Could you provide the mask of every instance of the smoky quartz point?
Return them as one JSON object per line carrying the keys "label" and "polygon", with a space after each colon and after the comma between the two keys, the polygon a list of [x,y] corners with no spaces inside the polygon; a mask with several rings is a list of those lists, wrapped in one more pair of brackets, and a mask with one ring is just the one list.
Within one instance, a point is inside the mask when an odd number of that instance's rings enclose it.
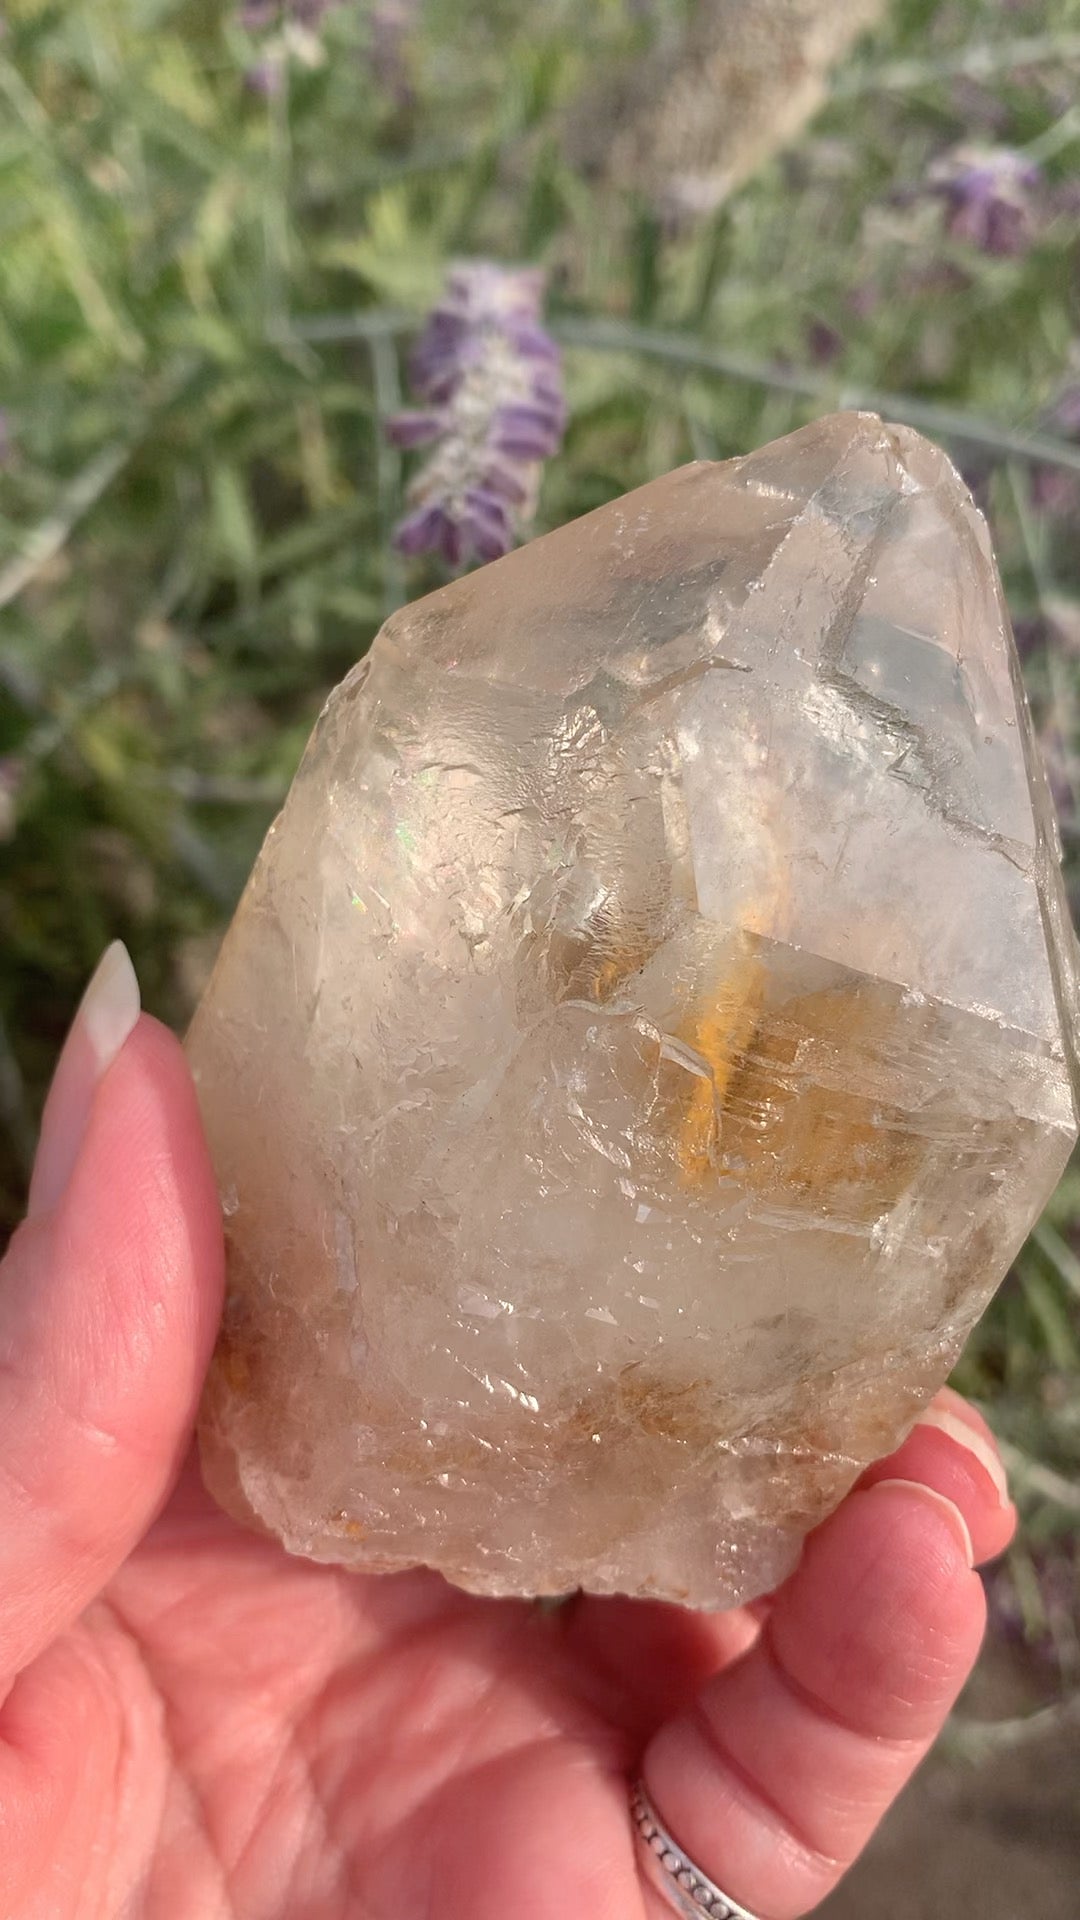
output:
{"label": "smoky quartz point", "polygon": [[716,1608],[767,1590],[794,1565],[803,1535],[899,1437],[941,1381],[1061,1174],[1076,1137],[1074,941],[1062,894],[1058,840],[985,525],[946,457],[917,435],[851,412],[824,419],[746,458],[678,470],[398,612],[328,703],[241,903],[188,1041],[226,1212],[229,1298],[200,1419],[205,1478],[222,1504],[301,1554],[375,1571],[426,1565],[483,1595],[625,1592]]}

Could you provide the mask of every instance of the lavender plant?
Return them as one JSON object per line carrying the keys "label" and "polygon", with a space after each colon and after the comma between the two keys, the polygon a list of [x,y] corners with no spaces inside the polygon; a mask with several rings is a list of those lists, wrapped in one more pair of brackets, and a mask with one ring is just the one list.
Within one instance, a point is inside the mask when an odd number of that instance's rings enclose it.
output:
{"label": "lavender plant", "polygon": [[927,183],[930,191],[944,201],[946,230],[955,238],[968,241],[984,253],[1004,257],[1024,254],[1038,235],[1041,214],[1040,193],[1044,181],[1040,166],[1022,153],[1006,146],[985,147],[963,144],[944,155],[930,168]]}
{"label": "lavender plant", "polygon": [[328,16],[342,0],[242,0],[237,9],[237,23],[257,44],[258,54],[246,73],[247,83],[260,93],[272,95],[280,91],[286,67],[292,58],[308,66],[318,64],[322,56],[320,30]]}
{"label": "lavender plant", "polygon": [[395,415],[385,426],[389,438],[398,448],[432,448],[408,491],[411,510],[396,529],[396,545],[408,555],[437,551],[451,568],[458,568],[474,557],[485,562],[505,554],[534,515],[542,465],[560,446],[566,419],[559,350],[542,324],[543,272],[476,261],[459,264],[449,272],[444,291],[409,357],[410,382],[421,407]]}

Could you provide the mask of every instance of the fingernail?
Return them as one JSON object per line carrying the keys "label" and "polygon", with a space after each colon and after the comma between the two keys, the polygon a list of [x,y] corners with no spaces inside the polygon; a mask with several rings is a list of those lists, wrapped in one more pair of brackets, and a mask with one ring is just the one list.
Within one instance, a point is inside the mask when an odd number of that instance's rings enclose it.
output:
{"label": "fingernail", "polygon": [[946,1408],[930,1405],[920,1415],[915,1424],[936,1429],[946,1435],[951,1443],[964,1450],[976,1460],[994,1488],[1000,1507],[1005,1509],[1012,1505],[1004,1466],[992,1442],[980,1432],[974,1429],[959,1415]]}
{"label": "fingernail", "polygon": [[969,1568],[974,1568],[975,1558],[971,1535],[964,1516],[960,1509],[953,1501],[921,1482],[897,1478],[880,1480],[874,1483],[874,1491],[889,1487],[900,1487],[931,1504],[948,1519],[962,1547]]}
{"label": "fingernail", "polygon": [[115,941],[104,953],[84,994],[61,1053],[45,1107],[39,1144],[31,1183],[28,1214],[31,1218],[57,1206],[74,1168],[90,1114],[95,1089],[119,1053],[140,1016],[140,992],[132,963],[123,942]]}
{"label": "fingernail", "polygon": [[75,1018],[75,1027],[81,1023],[91,1045],[96,1061],[96,1079],[100,1079],[117,1056],[137,1022],[141,1010],[140,991],[132,962],[123,941],[116,940],[105,952],[89,983]]}

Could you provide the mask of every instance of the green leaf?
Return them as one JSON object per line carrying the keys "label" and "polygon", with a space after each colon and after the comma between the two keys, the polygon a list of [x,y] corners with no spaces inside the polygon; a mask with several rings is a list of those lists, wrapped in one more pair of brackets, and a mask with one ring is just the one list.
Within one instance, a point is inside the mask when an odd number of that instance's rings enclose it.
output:
{"label": "green leaf", "polygon": [[1080,1367],[1080,1338],[1059,1290],[1036,1262],[1028,1256],[1019,1263],[1018,1269],[1027,1305],[1041,1334],[1048,1358],[1053,1366],[1069,1373]]}
{"label": "green leaf", "polygon": [[367,231],[361,235],[321,243],[316,251],[321,263],[346,269],[362,280],[378,298],[422,312],[432,305],[442,285],[445,262],[431,235],[425,236],[415,231],[411,223],[408,191],[390,187],[370,198],[367,211]]}
{"label": "green leaf", "polygon": [[1080,1303],[1080,1259],[1058,1231],[1048,1220],[1044,1219],[1033,1231],[1031,1239],[1051,1265],[1057,1276]]}
{"label": "green leaf", "polygon": [[221,559],[231,567],[241,585],[250,588],[257,578],[259,539],[246,484],[237,468],[223,462],[217,462],[210,468],[210,490],[215,548]]}

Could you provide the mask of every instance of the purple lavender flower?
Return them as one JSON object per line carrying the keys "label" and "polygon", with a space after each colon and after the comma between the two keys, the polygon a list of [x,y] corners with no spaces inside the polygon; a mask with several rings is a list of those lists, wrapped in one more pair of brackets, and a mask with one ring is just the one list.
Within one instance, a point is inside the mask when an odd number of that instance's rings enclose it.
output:
{"label": "purple lavender flower", "polygon": [[946,205],[946,229],[953,237],[970,242],[983,252],[999,257],[1018,256],[1028,249],[1036,237],[1039,213],[1038,197],[1043,177],[1039,165],[1009,147],[979,147],[964,145],[941,157],[930,170],[926,184]]}
{"label": "purple lavender flower", "polygon": [[483,261],[459,264],[449,272],[443,295],[415,344],[409,362],[410,382],[421,405],[386,422],[387,437],[400,448],[429,446],[433,449],[408,490],[411,511],[396,530],[396,545],[405,553],[438,552],[452,569],[474,557],[484,562],[506,554],[534,512],[542,463],[558,450],[566,423],[559,350],[541,323],[545,278],[540,270],[507,268]]}
{"label": "purple lavender flower", "polygon": [[822,318],[815,318],[810,321],[807,331],[807,346],[811,360],[815,365],[826,367],[833,364],[842,354],[844,347],[844,338],[838,329]]}

